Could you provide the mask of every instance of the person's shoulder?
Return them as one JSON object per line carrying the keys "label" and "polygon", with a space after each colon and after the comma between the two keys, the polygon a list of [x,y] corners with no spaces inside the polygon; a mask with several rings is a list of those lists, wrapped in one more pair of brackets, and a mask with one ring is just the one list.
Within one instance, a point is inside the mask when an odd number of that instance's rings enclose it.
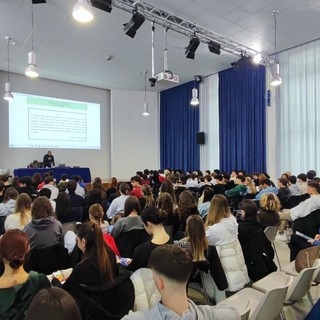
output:
{"label": "person's shoulder", "polygon": [[161,313],[160,315],[158,304],[156,304],[153,308],[142,311],[138,311],[134,312],[130,311],[129,314],[122,318],[121,320],[162,320]]}
{"label": "person's shoulder", "polygon": [[192,304],[194,309],[196,310],[197,315],[197,319],[209,319],[218,320],[222,319],[235,320],[240,320],[240,315],[238,311],[233,307],[227,305],[221,304],[223,305],[209,306],[197,306],[194,304]]}

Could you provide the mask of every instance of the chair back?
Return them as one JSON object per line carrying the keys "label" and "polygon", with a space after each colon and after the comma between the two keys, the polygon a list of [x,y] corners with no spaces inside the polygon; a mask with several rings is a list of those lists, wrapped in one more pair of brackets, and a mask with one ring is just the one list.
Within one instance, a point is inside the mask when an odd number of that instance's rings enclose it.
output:
{"label": "chair back", "polygon": [[293,282],[288,291],[287,295],[286,300],[290,302],[294,302],[300,299],[306,295],[309,291],[311,287],[315,272],[318,272],[320,265],[320,259],[317,259],[311,268],[306,268],[301,271],[298,276],[294,278]]}
{"label": "chair back", "polygon": [[273,243],[277,234],[277,232],[279,227],[278,225],[276,226],[269,226],[265,228],[264,232],[267,239],[272,243]]}
{"label": "chair back", "polygon": [[260,302],[258,306],[250,316],[249,319],[262,320],[274,320],[282,312],[284,303],[288,289],[288,288],[292,282],[292,277],[288,276],[287,281],[283,286],[275,288],[265,292],[264,298]]}

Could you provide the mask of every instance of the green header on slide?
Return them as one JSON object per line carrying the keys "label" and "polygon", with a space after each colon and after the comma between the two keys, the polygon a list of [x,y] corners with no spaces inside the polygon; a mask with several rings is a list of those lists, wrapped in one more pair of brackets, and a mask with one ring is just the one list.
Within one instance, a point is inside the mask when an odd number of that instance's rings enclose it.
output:
{"label": "green header on slide", "polygon": [[87,104],[78,102],[66,101],[55,100],[53,99],[41,97],[33,97],[28,96],[27,99],[27,103],[29,104],[45,106],[58,107],[81,110],[87,110]]}

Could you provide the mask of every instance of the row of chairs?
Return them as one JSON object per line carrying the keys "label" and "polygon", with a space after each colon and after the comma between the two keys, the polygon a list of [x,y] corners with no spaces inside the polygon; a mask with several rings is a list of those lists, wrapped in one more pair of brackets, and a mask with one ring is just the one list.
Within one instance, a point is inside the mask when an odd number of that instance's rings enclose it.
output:
{"label": "row of chairs", "polygon": [[300,299],[307,295],[311,304],[313,305],[313,301],[310,292],[309,293],[313,281],[319,281],[320,263],[320,259],[317,259],[311,268],[305,268],[298,274],[295,269],[294,261],[280,271],[272,273],[257,282],[253,283],[252,288],[245,288],[234,295],[219,303],[220,304],[226,304],[234,306],[240,313],[242,320],[260,320],[272,320],[280,316],[282,320],[286,318],[283,309],[284,306],[294,305]]}

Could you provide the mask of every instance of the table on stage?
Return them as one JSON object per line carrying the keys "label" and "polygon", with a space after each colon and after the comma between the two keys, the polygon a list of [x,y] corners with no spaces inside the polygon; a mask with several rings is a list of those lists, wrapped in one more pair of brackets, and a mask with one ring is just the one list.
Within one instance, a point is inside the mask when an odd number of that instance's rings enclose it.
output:
{"label": "table on stage", "polygon": [[22,177],[25,176],[33,176],[34,173],[39,172],[40,172],[43,177],[44,172],[53,171],[54,173],[54,178],[58,181],[60,181],[62,173],[63,174],[67,174],[69,179],[74,175],[78,175],[82,177],[84,183],[91,183],[91,176],[90,169],[87,167],[56,167],[54,168],[22,168],[14,169],[13,174],[14,172],[14,176]]}

